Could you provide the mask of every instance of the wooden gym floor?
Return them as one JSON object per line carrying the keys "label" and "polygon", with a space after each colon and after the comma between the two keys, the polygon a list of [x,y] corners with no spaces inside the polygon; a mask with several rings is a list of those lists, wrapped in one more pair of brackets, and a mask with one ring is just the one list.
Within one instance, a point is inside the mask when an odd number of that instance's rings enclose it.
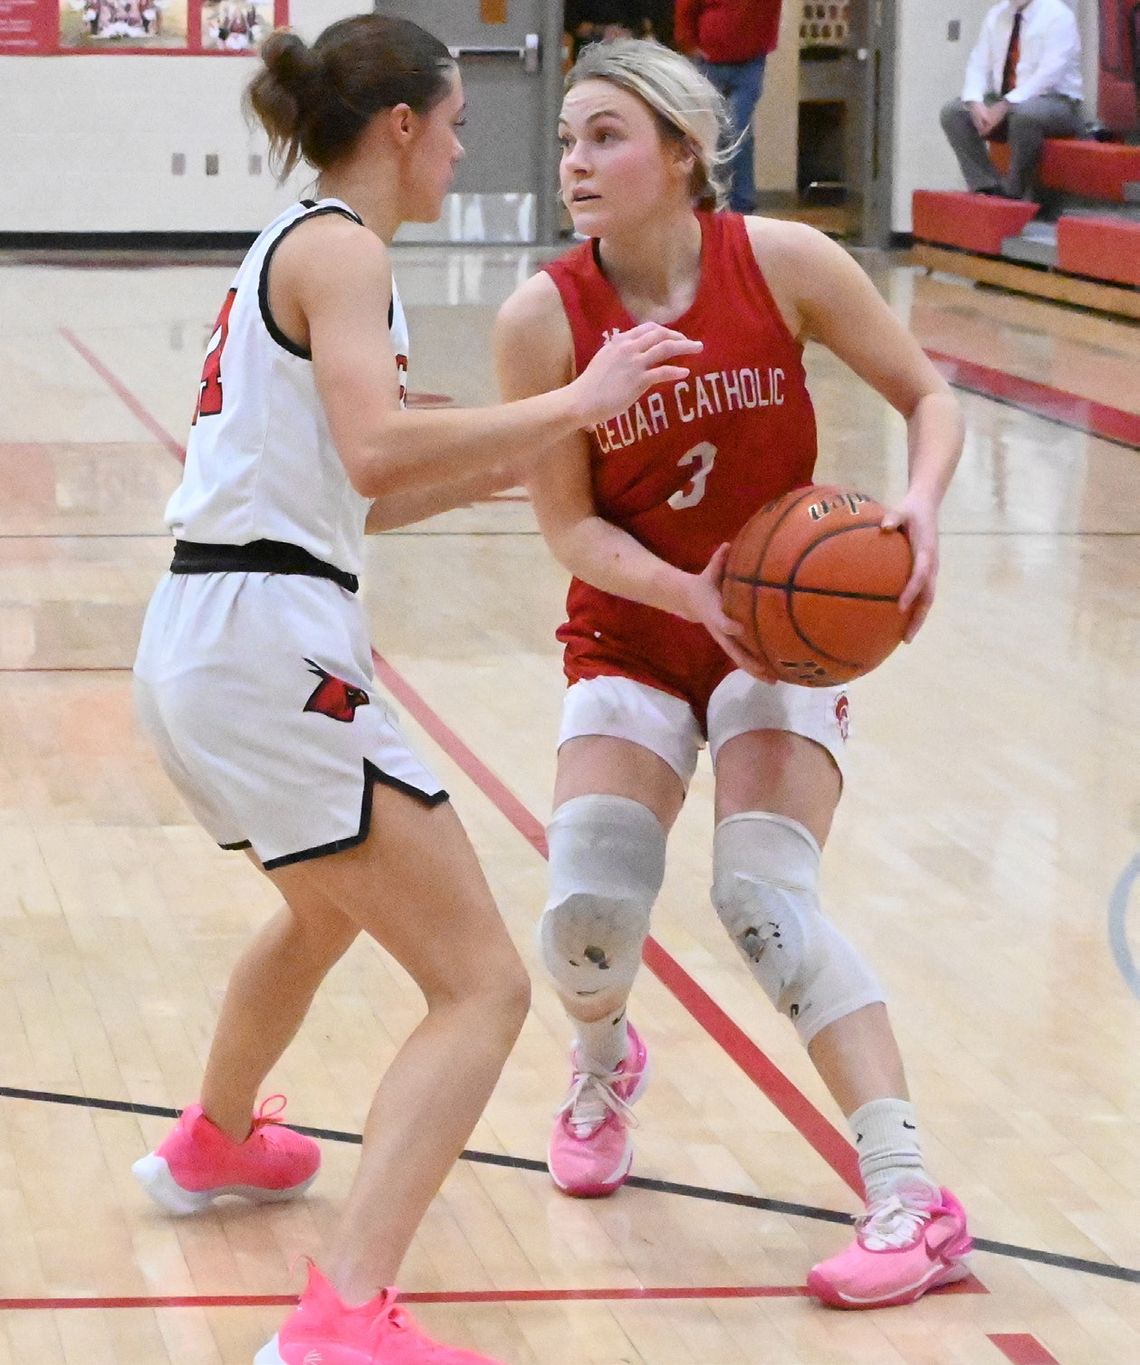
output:
{"label": "wooden gym floor", "polygon": [[[537,984],[533,1013],[471,1146],[434,1205],[404,1270],[403,1285],[429,1329],[517,1365],[1001,1364],[1120,1365],[1140,1360],[1140,1003],[1128,993],[1106,945],[1106,903],[1137,847],[1140,810],[1137,645],[1140,525],[1140,336],[1134,327],[917,273],[888,258],[865,258],[886,295],[961,388],[970,435],[945,508],[941,597],[921,638],[853,689],[853,772],[825,861],[825,904],[885,977],[934,1172],[966,1202],[978,1240],[974,1281],[908,1308],[839,1316],[803,1296],[808,1266],[843,1244],[855,1163],[843,1124],[796,1042],[741,968],[708,903],[712,783],[703,765],[676,832],[634,1016],[654,1047],[654,1080],[638,1109],[636,1180],[610,1202],[563,1199],[540,1170],[549,1122],[567,1081],[565,1021],[538,972],[531,929],[545,893],[541,825],[548,812],[561,678],[554,639],[565,578],[544,549],[525,501],[513,494],[369,542],[366,591],[382,683],[395,694],[413,742],[447,782]],[[214,849],[167,784],[132,717],[129,673],[143,607],[170,554],[160,514],[173,486],[207,334],[233,267],[228,263],[59,262],[0,258],[0,937],[0,1365],[247,1365],[298,1287],[297,1258],[317,1248],[346,1189],[374,1080],[418,1014],[416,990],[380,953],[361,943],[334,972],[271,1086],[290,1095],[289,1119],[324,1133],[325,1173],[309,1199],[274,1210],[230,1204],[194,1220],[170,1221],[148,1206],[128,1171],[195,1091],[230,962],[275,897],[244,859]],[[397,262],[412,329],[412,391],[475,404],[491,398],[486,339],[495,305],[535,264],[525,253],[403,249]],[[820,474],[892,498],[904,487],[903,424],[827,355],[812,350],[808,362],[823,435]]]}

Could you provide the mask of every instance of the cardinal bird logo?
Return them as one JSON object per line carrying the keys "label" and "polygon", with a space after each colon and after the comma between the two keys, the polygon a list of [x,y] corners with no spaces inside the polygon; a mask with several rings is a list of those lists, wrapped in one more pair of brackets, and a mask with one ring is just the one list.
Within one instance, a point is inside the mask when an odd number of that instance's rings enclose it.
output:
{"label": "cardinal bird logo", "polygon": [[352,722],[357,707],[369,704],[369,698],[366,692],[329,673],[310,659],[305,658],[304,662],[309,665],[309,670],[321,680],[307,700],[303,710],[321,713],[335,720],[348,723]]}
{"label": "cardinal bird logo", "polygon": [[841,693],[835,700],[835,715],[841,737],[844,742],[848,741],[849,731],[849,705],[846,693]]}

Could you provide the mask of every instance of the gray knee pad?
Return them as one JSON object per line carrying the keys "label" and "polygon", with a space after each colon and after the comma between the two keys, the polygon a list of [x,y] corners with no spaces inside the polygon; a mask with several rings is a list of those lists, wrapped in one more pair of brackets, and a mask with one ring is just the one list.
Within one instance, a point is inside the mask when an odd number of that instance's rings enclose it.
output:
{"label": "gray knee pad", "polygon": [[549,898],[539,925],[539,941],[545,965],[563,994],[587,997],[616,992],[624,998],[636,975],[653,905],[664,878],[666,834],[659,820],[646,806],[625,797],[588,795],[568,800],[555,811],[547,831],[549,851]]}
{"label": "gray knee pad", "polygon": [[820,911],[817,888],[820,849],[810,832],[795,820],[762,812],[749,812],[724,819],[715,830],[712,899],[721,920],[770,1000],[794,1023],[805,1045],[826,1026],[866,1005],[883,1001],[882,989],[868,965]]}

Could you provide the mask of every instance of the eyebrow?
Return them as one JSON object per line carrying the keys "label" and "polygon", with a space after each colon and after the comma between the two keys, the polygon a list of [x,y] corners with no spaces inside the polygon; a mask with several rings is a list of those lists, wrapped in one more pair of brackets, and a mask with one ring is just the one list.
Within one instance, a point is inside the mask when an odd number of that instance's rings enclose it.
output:
{"label": "eyebrow", "polygon": [[[624,122],[623,116],[615,110],[603,109],[588,116],[585,123],[589,125],[600,119],[608,117]],[[559,127],[567,126],[567,120],[560,116],[558,122]]]}

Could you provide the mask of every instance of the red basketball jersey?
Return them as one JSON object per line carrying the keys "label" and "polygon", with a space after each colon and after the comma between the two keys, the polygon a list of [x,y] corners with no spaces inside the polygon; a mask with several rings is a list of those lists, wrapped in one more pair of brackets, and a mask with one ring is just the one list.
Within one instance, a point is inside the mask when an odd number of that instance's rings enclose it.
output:
{"label": "red basketball jersey", "polygon": [[[811,483],[817,452],[816,426],[802,361],[802,348],[787,329],[757,264],[743,218],[733,213],[698,213],[702,235],[700,279],[692,306],[670,326],[705,343],[702,353],[679,361],[692,369],[687,379],[651,389],[622,415],[594,428],[589,438],[593,495],[599,515],[620,527],[665,561],[693,573],[703,568],[719,545],[732,539],[756,509],[784,492]],[[708,694],[734,667],[703,627],[573,580],[567,598],[568,619],[557,633],[565,645],[565,669],[570,681],[606,674],[628,675],[691,701],[702,726]],[[590,240],[545,267],[557,285],[572,333],[579,374],[609,336],[637,325],[600,269],[596,242]]]}

